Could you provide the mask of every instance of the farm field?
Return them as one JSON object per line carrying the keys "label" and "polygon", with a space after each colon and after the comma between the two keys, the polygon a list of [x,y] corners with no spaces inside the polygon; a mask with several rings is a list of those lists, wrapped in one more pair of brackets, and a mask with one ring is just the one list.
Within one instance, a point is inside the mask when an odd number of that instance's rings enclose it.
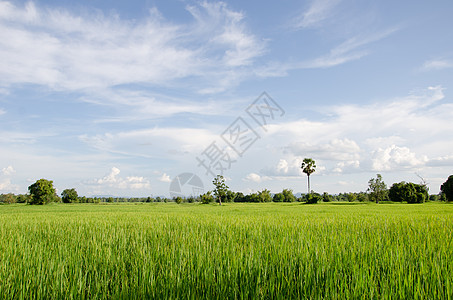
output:
{"label": "farm field", "polygon": [[343,299],[347,298],[448,299],[453,298],[453,205],[441,203],[414,204],[328,203],[309,205],[298,203],[268,203],[250,204],[226,203],[222,207],[215,204],[141,204],[54,204],[43,206],[17,205],[0,205],[0,298],[7,299],[90,299],[125,298],[131,299],[154,298],[282,298],[326,298]]}

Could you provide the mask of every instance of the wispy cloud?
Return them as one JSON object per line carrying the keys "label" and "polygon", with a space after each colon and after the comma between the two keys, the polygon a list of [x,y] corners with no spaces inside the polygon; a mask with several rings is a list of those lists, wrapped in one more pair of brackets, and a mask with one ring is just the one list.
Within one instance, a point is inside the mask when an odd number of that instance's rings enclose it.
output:
{"label": "wispy cloud", "polygon": [[[0,4],[0,60],[0,78],[3,84],[28,83],[43,85],[62,90],[73,90],[102,88],[133,83],[168,85],[181,78],[214,78],[235,69],[251,65],[256,57],[262,55],[265,46],[262,41],[247,31],[242,14],[229,9],[224,3],[214,3],[202,2],[199,6],[187,8],[196,20],[188,24],[176,24],[166,21],[155,9],[151,10],[148,18],[142,21],[124,20],[115,15],[105,15],[99,12],[95,12],[77,15],[63,9],[51,8],[44,9],[30,2],[23,7],[2,0]],[[210,82],[221,87],[232,82]]]}
{"label": "wispy cloud", "polygon": [[294,28],[306,28],[319,26],[321,23],[334,14],[334,9],[340,2],[340,0],[314,0],[307,9],[293,20],[292,24]]}
{"label": "wispy cloud", "polygon": [[264,67],[258,69],[255,73],[259,76],[267,77],[272,76],[286,76],[289,70],[305,69],[324,68],[333,67],[347,63],[351,61],[357,60],[368,55],[373,51],[370,49],[370,45],[384,39],[399,30],[399,28],[396,27],[372,33],[362,34],[353,37],[332,48],[328,53],[312,59],[289,63],[281,63],[273,62]]}
{"label": "wispy cloud", "polygon": [[421,69],[421,70],[425,71],[440,70],[451,68],[453,68],[453,60],[445,59],[432,59],[434,60],[429,60],[424,63]]}

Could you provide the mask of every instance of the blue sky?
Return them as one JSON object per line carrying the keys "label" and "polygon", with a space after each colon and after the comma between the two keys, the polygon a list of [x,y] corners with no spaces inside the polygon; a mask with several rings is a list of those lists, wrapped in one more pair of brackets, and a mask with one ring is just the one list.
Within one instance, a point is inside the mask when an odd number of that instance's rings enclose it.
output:
{"label": "blue sky", "polygon": [[[0,193],[25,193],[29,185],[41,178],[53,180],[58,191],[74,187],[82,195],[148,196],[169,195],[170,181],[182,172],[194,173],[202,179],[206,190],[211,189],[212,175],[198,162],[219,154],[224,168],[223,173],[231,189],[247,193],[268,188],[274,193],[288,187],[297,192],[306,192],[306,177],[299,168],[304,157],[316,159],[318,169],[312,176],[312,189],[318,192],[366,191],[368,179],[380,173],[388,185],[401,181],[420,182],[417,174],[429,182],[430,193],[437,193],[440,186],[453,171],[453,85],[453,25],[451,1],[358,1],[353,0],[275,1],[88,1],[0,1]],[[256,122],[246,110],[258,109],[263,103],[278,110],[267,111],[266,126]],[[219,174],[218,161],[211,160],[212,173]],[[257,98],[265,91],[271,99]],[[240,152],[233,151],[235,146],[242,147]]]}

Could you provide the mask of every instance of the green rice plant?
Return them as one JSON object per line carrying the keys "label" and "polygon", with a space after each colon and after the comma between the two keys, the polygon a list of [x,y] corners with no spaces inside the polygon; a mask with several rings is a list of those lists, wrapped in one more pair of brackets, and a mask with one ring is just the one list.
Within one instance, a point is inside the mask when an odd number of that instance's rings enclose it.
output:
{"label": "green rice plant", "polygon": [[325,203],[312,206],[299,203],[233,204],[216,205],[147,203],[143,204],[110,204],[106,205],[74,204],[69,205],[57,204],[46,206],[9,205],[0,207],[0,299],[98,299],[189,298],[194,299],[233,298],[286,299],[291,298],[332,299],[451,299],[453,294],[453,244],[453,205],[433,203],[415,205],[389,204],[351,204]]}

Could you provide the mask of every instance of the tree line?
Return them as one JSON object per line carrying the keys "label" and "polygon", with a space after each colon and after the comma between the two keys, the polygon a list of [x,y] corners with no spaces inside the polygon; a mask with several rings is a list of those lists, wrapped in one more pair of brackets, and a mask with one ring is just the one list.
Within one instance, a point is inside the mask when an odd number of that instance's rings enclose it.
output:
{"label": "tree line", "polygon": [[447,180],[442,184],[440,193],[429,195],[426,184],[418,184],[404,181],[394,184],[388,189],[381,175],[377,174],[376,178],[369,179],[367,192],[360,192],[342,193],[334,195],[325,192],[321,194],[311,191],[298,197],[289,189],[284,189],[278,193],[272,193],[266,189],[245,195],[241,192],[234,192],[226,185],[223,176],[219,175],[213,180],[214,189],[198,196],[168,198],[164,197],[137,197],[133,198],[127,197],[80,197],[74,188],[66,189],[58,196],[51,180],[40,179],[28,187],[29,193],[17,195],[11,193],[0,195],[0,203],[6,204],[19,203],[24,203],[41,205],[54,202],[73,203],[107,203],[130,202],[160,202],[193,203],[197,202],[205,204],[216,202],[220,204],[224,202],[248,202],[252,203],[273,202],[303,202],[309,204],[321,202],[374,202],[379,203],[383,201],[414,203],[423,203],[429,201],[453,201],[453,175],[449,176]]}

